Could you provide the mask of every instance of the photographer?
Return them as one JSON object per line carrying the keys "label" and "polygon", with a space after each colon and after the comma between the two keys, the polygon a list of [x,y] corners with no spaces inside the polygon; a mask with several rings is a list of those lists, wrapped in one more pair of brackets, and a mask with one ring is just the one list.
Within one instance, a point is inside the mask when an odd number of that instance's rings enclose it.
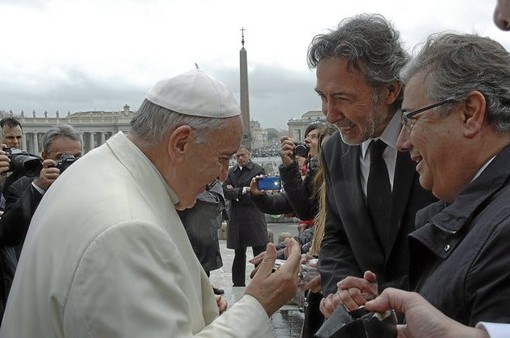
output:
{"label": "photographer", "polygon": [[[3,145],[2,150],[6,148],[17,149],[21,149],[23,141],[23,129],[21,124],[19,120],[11,116],[0,119],[0,127],[3,135],[2,140]],[[7,190],[8,186],[14,182],[22,176],[17,176],[17,173],[9,172],[6,176],[5,180],[2,183],[2,191]]]}
{"label": "photographer", "polygon": [[0,221],[0,232],[4,245],[12,246],[16,246],[16,254],[18,258],[31,220],[34,213],[45,192],[67,167],[82,155],[82,146],[79,134],[70,125],[59,125],[52,128],[45,133],[42,138],[43,147],[42,158],[42,169],[37,177],[23,176],[11,185],[3,192],[6,199],[6,209]]}

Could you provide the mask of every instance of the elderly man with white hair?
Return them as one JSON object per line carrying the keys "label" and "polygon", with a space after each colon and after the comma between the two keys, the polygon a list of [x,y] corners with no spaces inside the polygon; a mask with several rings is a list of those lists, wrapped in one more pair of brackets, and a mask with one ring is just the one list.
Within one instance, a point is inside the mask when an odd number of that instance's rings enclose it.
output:
{"label": "elderly man with white hair", "polygon": [[195,205],[197,195],[217,179],[225,180],[229,161],[240,145],[243,129],[239,106],[225,84],[197,70],[158,82],[149,93],[132,120],[130,132],[126,135],[120,131],[102,146],[90,152],[65,172],[46,193],[32,220],[21,256],[0,332],[0,337],[138,337],[268,337],[274,334],[268,317],[293,297],[297,288],[300,252],[296,241],[288,241],[290,258],[282,269],[272,273],[276,253],[274,245],[269,244],[264,262],[240,300],[220,316],[226,307],[225,300],[215,297],[208,279],[193,251],[177,212]]}

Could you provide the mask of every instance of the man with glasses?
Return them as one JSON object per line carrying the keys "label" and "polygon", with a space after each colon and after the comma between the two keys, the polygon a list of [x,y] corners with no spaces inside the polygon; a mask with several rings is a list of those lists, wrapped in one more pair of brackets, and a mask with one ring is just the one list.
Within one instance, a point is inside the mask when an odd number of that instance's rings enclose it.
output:
{"label": "man with glasses", "polygon": [[[506,327],[482,322],[510,323],[508,304],[510,297],[510,259],[508,239],[510,235],[510,114],[510,54],[496,41],[475,35],[444,33],[430,37],[418,55],[403,72],[403,78],[406,83],[403,105],[403,127],[397,143],[399,150],[408,152],[416,163],[421,185],[442,200],[420,211],[417,216],[417,230],[410,235],[411,257],[410,284],[421,296],[396,290],[387,290],[375,302],[366,304],[369,309],[381,311],[390,306],[406,313],[408,326],[399,328],[405,336],[430,337],[433,327],[435,336],[452,337],[454,329],[456,336],[471,337],[488,337],[487,332],[466,327],[478,325],[490,326],[490,334]],[[502,330],[500,337],[509,337]]]}
{"label": "man with glasses", "polygon": [[409,262],[407,235],[414,230],[415,212],[435,200],[432,195],[420,187],[414,163],[407,154],[397,152],[396,141],[401,128],[399,110],[402,98],[402,87],[398,77],[399,72],[409,59],[401,44],[398,31],[382,16],[365,14],[343,20],[336,31],[316,36],[310,46],[308,56],[309,65],[316,70],[317,83],[315,89],[322,101],[322,109],[328,121],[338,127],[339,133],[334,134],[324,147],[323,156],[327,198],[325,233],[319,256],[319,266],[322,291],[326,298],[322,299],[321,310],[327,317],[341,304],[351,311],[366,301],[357,291],[368,289],[375,294],[390,286],[407,288],[406,280]]}

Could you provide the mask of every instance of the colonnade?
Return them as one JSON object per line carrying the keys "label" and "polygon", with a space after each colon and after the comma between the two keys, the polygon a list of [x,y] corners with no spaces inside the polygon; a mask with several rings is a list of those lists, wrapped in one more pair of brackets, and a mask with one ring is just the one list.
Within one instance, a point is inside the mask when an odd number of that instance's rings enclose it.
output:
{"label": "colonnade", "polygon": [[[112,132],[79,132],[81,140],[83,147],[83,154],[105,143],[114,133]],[[23,132],[22,145],[21,149],[25,150],[29,153],[38,155],[43,151],[42,137],[44,134],[44,132]]]}

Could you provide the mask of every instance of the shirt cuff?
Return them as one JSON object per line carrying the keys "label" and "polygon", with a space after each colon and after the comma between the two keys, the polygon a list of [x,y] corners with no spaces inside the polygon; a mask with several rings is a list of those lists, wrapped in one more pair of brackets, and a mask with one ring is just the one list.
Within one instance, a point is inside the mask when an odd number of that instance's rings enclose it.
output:
{"label": "shirt cuff", "polygon": [[44,195],[45,192],[46,191],[36,185],[33,181],[32,183],[31,183],[34,188],[42,195]]}
{"label": "shirt cuff", "polygon": [[510,337],[510,324],[504,323],[479,322],[476,326],[476,328],[479,328],[484,330],[488,333],[490,338],[505,338]]}

